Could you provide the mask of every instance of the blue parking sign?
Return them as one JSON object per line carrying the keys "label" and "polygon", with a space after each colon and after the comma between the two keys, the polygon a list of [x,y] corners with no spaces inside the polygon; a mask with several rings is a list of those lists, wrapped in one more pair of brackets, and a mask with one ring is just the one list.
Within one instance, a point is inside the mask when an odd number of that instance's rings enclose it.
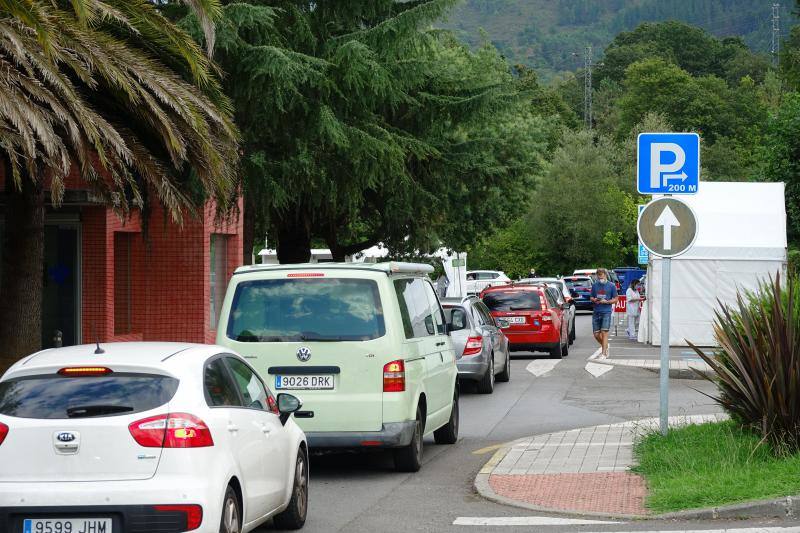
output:
{"label": "blue parking sign", "polygon": [[[638,264],[643,265],[647,265],[649,262],[649,252],[640,240],[638,243]],[[638,205],[638,215],[640,216],[646,205]]]}
{"label": "blue parking sign", "polygon": [[643,133],[638,136],[637,147],[638,160],[637,165],[637,189],[640,194],[665,194],[680,195],[697,194],[700,170],[700,145],[699,135],[695,133]]}

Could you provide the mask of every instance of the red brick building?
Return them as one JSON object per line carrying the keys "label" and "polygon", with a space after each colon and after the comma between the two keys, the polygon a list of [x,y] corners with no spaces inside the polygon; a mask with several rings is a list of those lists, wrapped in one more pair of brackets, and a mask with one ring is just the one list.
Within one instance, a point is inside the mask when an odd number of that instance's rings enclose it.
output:
{"label": "red brick building", "polygon": [[[214,205],[208,204],[199,218],[186,217],[182,227],[173,224],[160,207],[153,207],[144,237],[140,213],[136,212],[123,221],[109,209],[91,202],[89,195],[81,189],[79,180],[71,178],[68,182],[64,204],[57,209],[48,208],[46,218],[42,341],[44,347],[52,347],[59,331],[64,345],[93,342],[96,338],[104,342],[138,340],[213,342],[218,314],[228,281],[242,257],[242,216],[220,223],[215,222]],[[0,233],[14,229],[4,227],[0,219]],[[4,177],[0,174],[0,188]]]}

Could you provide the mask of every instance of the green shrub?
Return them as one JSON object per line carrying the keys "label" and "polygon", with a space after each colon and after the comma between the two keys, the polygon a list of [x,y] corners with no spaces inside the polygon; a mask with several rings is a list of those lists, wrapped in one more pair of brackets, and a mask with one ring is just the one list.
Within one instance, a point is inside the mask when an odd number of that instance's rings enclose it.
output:
{"label": "green shrub", "polygon": [[707,378],[717,383],[720,394],[713,398],[739,423],[757,432],[780,453],[792,453],[800,450],[800,288],[794,275],[790,275],[786,286],[782,286],[780,276],[762,284],[756,293],[738,294],[736,306],[722,305],[716,313],[714,327],[715,337],[721,348],[715,356],[707,355],[690,343],[691,347],[715,370],[716,378]]}

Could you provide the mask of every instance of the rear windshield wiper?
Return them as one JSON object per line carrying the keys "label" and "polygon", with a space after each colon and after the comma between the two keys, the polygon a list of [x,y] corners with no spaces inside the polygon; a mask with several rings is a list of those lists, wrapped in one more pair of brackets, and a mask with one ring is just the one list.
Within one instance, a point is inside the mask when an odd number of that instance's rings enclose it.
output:
{"label": "rear windshield wiper", "polygon": [[79,406],[67,408],[67,416],[70,418],[79,418],[123,413],[135,411],[133,407],[124,405],[89,405],[85,406]]}
{"label": "rear windshield wiper", "polygon": [[523,311],[530,310],[533,308],[529,307],[517,307],[513,306],[509,308],[512,311]]}

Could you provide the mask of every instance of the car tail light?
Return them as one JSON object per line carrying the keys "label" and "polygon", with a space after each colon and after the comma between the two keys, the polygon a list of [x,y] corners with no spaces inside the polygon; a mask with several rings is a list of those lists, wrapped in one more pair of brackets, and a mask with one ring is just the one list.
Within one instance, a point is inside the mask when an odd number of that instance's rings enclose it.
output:
{"label": "car tail light", "polygon": [[9,431],[9,427],[6,425],[2,423],[0,423],[0,446],[3,443]]}
{"label": "car tail light", "polygon": [[209,447],[214,445],[213,439],[210,430],[204,422],[193,415],[185,413],[171,413],[167,415],[159,415],[140,420],[129,425],[129,431],[138,444],[144,447],[185,448]]}
{"label": "car tail light", "polygon": [[180,504],[178,505],[157,505],[153,507],[156,512],[161,513],[180,513],[185,515],[186,519],[186,531],[193,530],[199,528],[202,522],[203,512],[201,505],[191,504]]}
{"label": "car tail light", "polygon": [[469,356],[479,354],[482,350],[483,340],[481,336],[472,336],[467,339],[464,350],[461,356]]}
{"label": "car tail light", "polygon": [[405,375],[404,360],[395,360],[384,365],[383,370],[383,392],[401,392],[405,391]]}
{"label": "car tail light", "polygon": [[315,277],[313,278],[320,277],[324,277],[326,274],[319,272],[304,272],[302,273],[291,273],[287,274],[287,278],[296,278]]}
{"label": "car tail light", "polygon": [[280,415],[280,412],[276,401],[270,394],[267,398],[268,407],[269,411],[273,413],[273,414]]}
{"label": "car tail light", "polygon": [[542,314],[541,318],[542,322],[552,322],[552,317],[549,312],[546,312]]}
{"label": "car tail light", "polygon": [[99,376],[111,374],[112,370],[106,367],[82,366],[84,367],[73,367],[61,368],[58,372],[59,375],[66,376],[75,376],[79,377],[92,376]]}

